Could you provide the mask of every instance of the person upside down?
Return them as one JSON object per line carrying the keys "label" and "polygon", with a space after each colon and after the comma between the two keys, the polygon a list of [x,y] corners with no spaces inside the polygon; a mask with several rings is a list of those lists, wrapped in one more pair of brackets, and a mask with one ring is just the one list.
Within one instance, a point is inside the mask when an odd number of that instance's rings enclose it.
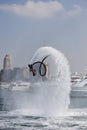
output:
{"label": "person upside down", "polygon": [[[48,78],[48,66],[45,62],[44,64],[44,60],[50,55],[46,56],[45,56],[42,61],[38,61],[33,63],[34,64],[29,64],[28,66],[31,73],[32,71],[33,76],[35,76],[37,72],[36,73],[36,69],[34,69],[34,65],[38,64],[39,66],[38,71],[40,76]],[[44,72],[42,71],[44,68]]]}

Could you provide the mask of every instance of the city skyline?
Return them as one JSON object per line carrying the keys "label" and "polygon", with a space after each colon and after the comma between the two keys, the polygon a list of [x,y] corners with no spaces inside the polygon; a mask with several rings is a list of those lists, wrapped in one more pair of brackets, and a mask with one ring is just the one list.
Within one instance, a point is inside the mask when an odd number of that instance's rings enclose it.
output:
{"label": "city skyline", "polygon": [[22,67],[24,68],[18,67],[16,67],[12,66],[12,59],[10,54],[6,54],[3,60],[3,67],[0,71],[0,83],[3,82],[8,82],[21,80],[26,81],[28,81],[29,76],[29,72],[28,67]]}
{"label": "city skyline", "polygon": [[59,50],[65,55],[69,62],[72,73],[73,72],[77,71],[78,72],[83,72],[86,67],[87,69],[87,62],[86,58],[87,54],[87,35],[86,37],[87,31],[87,1],[85,0],[55,0],[25,0],[2,0],[4,1],[0,1],[0,49],[1,47],[0,54],[0,69],[1,67],[2,69],[4,56],[7,54],[11,54],[13,60],[12,62],[14,66],[17,66],[22,67],[27,66],[31,58],[35,52],[38,48],[45,45],[47,46],[51,46]]}
{"label": "city skyline", "polygon": [[[23,68],[27,67],[28,69],[28,65],[26,66],[20,67],[22,66],[14,66],[13,61],[12,63],[13,59],[13,56],[12,58],[11,54],[5,54],[5,56],[3,58],[2,62],[2,66],[0,66],[0,70],[5,69],[3,70],[7,70],[11,69],[11,70],[15,68]],[[0,62],[1,64],[1,60]]]}

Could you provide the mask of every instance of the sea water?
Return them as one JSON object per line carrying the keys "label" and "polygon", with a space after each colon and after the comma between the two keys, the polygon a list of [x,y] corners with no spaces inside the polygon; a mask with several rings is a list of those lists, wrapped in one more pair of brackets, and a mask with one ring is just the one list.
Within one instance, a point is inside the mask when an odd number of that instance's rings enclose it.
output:
{"label": "sea water", "polygon": [[[4,104],[3,99],[1,96],[1,94],[3,90],[0,90],[0,130],[87,130],[87,108],[86,106],[82,106],[82,102],[81,104],[80,101],[85,102],[84,104],[86,104],[87,103],[87,99],[85,96],[85,99],[81,98],[80,99],[76,100],[74,104],[72,104],[75,99],[71,98],[70,99],[70,103],[68,111],[66,115],[59,116],[55,117],[49,115],[49,117],[47,116],[34,115],[30,115],[30,113],[28,109],[15,109],[7,110],[3,109]],[[7,93],[6,97],[7,96],[9,100],[12,106],[12,103],[9,95],[9,97],[8,97],[8,93],[9,93],[10,96],[12,94],[12,92],[6,92],[5,91],[5,95]],[[15,93],[19,95],[21,93],[16,92]],[[77,107],[78,102],[79,100],[79,106]],[[28,93],[26,92],[25,92],[26,94]],[[7,89],[6,91],[8,91]],[[73,105],[73,109],[72,107]],[[77,104],[76,102],[77,101]]]}
{"label": "sea water", "polygon": [[30,116],[27,110],[26,111],[21,109],[17,110],[9,111],[0,111],[0,130],[87,130],[87,109],[85,108],[80,109],[82,108],[75,109],[76,108],[72,109],[68,109],[68,111],[67,115],[55,117],[50,116],[52,117],[35,116]]}

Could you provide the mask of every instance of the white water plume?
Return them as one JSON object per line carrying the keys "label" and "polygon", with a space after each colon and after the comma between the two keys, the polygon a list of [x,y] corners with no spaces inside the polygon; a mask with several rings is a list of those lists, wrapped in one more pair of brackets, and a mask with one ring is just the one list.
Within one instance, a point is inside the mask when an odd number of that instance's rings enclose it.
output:
{"label": "white water plume", "polygon": [[51,47],[42,47],[38,49],[32,58],[30,62],[30,64],[32,64],[37,61],[42,61],[42,60],[45,56],[50,55],[45,59],[44,63],[48,65],[48,77],[49,78],[45,79],[42,77],[40,75],[38,71],[38,65],[36,65],[35,64],[34,69],[36,69],[36,74],[34,77],[31,72],[30,75],[30,80],[31,84],[28,91],[27,92],[23,91],[19,93],[20,92],[11,92],[14,93],[10,95],[12,96],[15,106],[14,104],[16,111],[17,109],[21,111],[22,111],[22,115],[24,111],[29,115],[46,116],[60,116],[66,114],[66,112],[68,109],[69,102],[70,84],[70,72],[68,62],[64,55],[59,51]]}
{"label": "white water plume", "polygon": [[69,103],[70,84],[70,74],[68,62],[64,55],[59,51],[51,47],[42,47],[37,50],[35,54],[32,58],[30,64],[31,64],[37,61],[41,61],[45,56],[49,55],[45,60],[44,62],[48,65],[48,78],[49,79],[45,80],[39,75],[38,69],[37,71],[38,67],[39,66],[34,66],[34,70],[35,68],[37,72],[36,75],[37,76],[32,76],[32,72],[30,75],[30,78],[33,83],[32,84],[32,88],[31,86],[30,91],[32,91],[32,97],[29,98],[29,104],[30,102],[29,108],[31,108],[32,109],[28,109],[33,113],[34,112],[39,113],[45,115],[51,115],[55,116],[62,115],[67,111]]}

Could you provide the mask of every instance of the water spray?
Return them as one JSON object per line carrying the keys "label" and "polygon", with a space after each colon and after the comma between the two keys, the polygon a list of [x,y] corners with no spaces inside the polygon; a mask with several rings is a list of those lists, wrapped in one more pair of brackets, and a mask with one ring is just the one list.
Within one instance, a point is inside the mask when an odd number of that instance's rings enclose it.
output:
{"label": "water spray", "polygon": [[[29,87],[27,91],[14,91],[16,92],[9,90],[8,92],[10,93],[6,93],[6,90],[3,94],[4,102],[5,105],[4,105],[7,109],[8,110],[12,109],[17,110],[17,109],[21,111],[22,110],[23,110],[22,112],[23,114],[23,111],[27,113],[27,115],[42,116],[60,116],[66,114],[67,110],[68,110],[68,106],[70,102],[70,96],[69,98],[70,92],[70,73],[69,66],[68,62],[66,58],[60,51],[55,49],[56,48],[48,47],[41,47],[36,51],[34,55],[30,61],[29,68],[32,73],[32,74],[29,75],[30,86],[27,87]],[[47,68],[47,64],[48,66],[50,68]],[[33,77],[32,75],[33,73]],[[45,79],[47,80],[44,80]],[[24,87],[25,89],[25,86]]]}

